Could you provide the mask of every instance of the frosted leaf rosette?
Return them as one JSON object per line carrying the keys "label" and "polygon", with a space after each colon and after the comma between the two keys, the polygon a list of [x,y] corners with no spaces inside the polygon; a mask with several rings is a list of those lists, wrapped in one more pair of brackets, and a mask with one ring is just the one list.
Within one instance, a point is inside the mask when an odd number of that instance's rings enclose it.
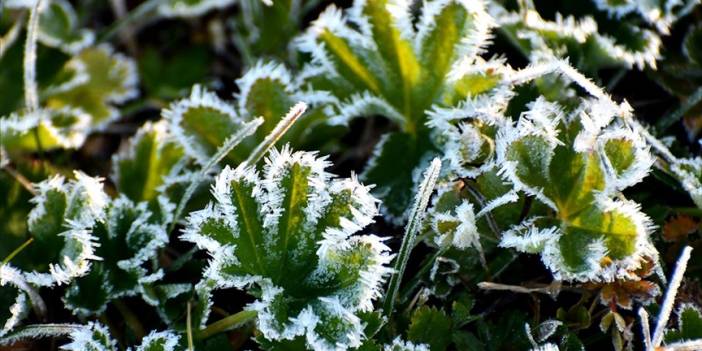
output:
{"label": "frosted leaf rosette", "polygon": [[657,262],[657,252],[648,239],[653,223],[640,209],[638,204],[621,196],[620,191],[642,180],[648,173],[653,162],[645,141],[616,116],[610,102],[603,100],[584,100],[579,108],[566,114],[558,105],[539,98],[531,104],[530,110],[522,114],[514,127],[501,130],[498,140],[498,163],[502,165],[502,174],[520,191],[535,198],[553,210],[554,216],[536,216],[514,226],[503,234],[500,245],[524,252],[540,254],[543,261],[557,279],[584,281],[612,281],[616,279],[640,279],[632,273],[648,259]]}
{"label": "frosted leaf rosette", "polygon": [[[272,151],[261,174],[251,167],[233,169],[228,167],[219,174],[212,191],[215,201],[202,210],[190,214],[182,239],[193,243],[210,254],[209,264],[197,289],[208,311],[210,303],[209,294],[214,289],[233,287],[245,288],[258,299],[247,308],[258,312],[257,325],[265,338],[276,341],[304,338],[309,347],[319,350],[343,349],[359,346],[364,337],[362,323],[356,313],[373,309],[373,300],[381,294],[381,285],[390,269],[386,266],[392,257],[382,239],[374,235],[353,235],[372,222],[377,212],[377,200],[369,194],[369,189],[354,178],[338,180],[324,170],[330,163],[310,152],[292,152],[286,147],[281,151]],[[203,326],[208,317],[205,312],[200,321]]]}
{"label": "frosted leaf rosette", "polygon": [[162,278],[163,272],[159,269],[154,269],[158,251],[168,243],[168,236],[162,226],[152,223],[152,214],[147,208],[147,203],[143,202],[136,204],[123,195],[109,202],[105,210],[104,219],[97,221],[91,231],[101,245],[94,250],[101,260],[93,264],[89,273],[76,279],[67,290],[63,300],[67,307],[77,315],[84,316],[98,315],[104,311],[109,301],[117,298],[145,294],[144,287]]}
{"label": "frosted leaf rosette", "polygon": [[38,286],[50,286],[67,283],[88,272],[92,261],[100,259],[94,254],[98,244],[91,231],[94,224],[104,216],[104,209],[108,202],[108,196],[103,190],[101,179],[88,176],[80,172],[75,172],[75,179],[67,180],[61,176],[54,176],[36,185],[36,195],[30,201],[36,205],[28,215],[28,228],[34,240],[17,258],[18,268],[22,270],[27,281]]}
{"label": "frosted leaf rosette", "polygon": [[299,75],[318,90],[327,92],[337,99],[334,117],[330,118],[330,123],[345,124],[352,118],[382,115],[398,126],[398,131],[383,135],[362,175],[363,180],[377,185],[375,191],[384,201],[383,213],[397,225],[407,217],[412,199],[411,190],[415,185],[419,172],[437,151],[430,138],[430,128],[426,125],[430,110],[437,107],[453,107],[470,98],[489,92],[497,87],[510,70],[501,59],[482,57],[490,43],[495,22],[487,12],[485,1],[470,0],[434,0],[421,2],[390,0],[356,0],[350,9],[343,11],[331,4],[296,42],[299,50],[311,56],[311,61]]}

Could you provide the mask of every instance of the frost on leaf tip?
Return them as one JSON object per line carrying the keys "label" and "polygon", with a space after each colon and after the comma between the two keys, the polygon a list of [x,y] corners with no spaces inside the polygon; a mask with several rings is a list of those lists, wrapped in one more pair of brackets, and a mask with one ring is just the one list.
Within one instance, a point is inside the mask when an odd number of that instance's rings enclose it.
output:
{"label": "frost on leaf tip", "polygon": [[353,235],[372,222],[377,212],[377,200],[370,195],[368,187],[361,185],[355,178],[339,179],[326,172],[327,161],[310,152],[291,152],[287,147],[279,151],[271,151],[261,175],[253,168],[225,168],[217,178],[212,190],[215,201],[202,210],[191,213],[181,239],[192,242],[209,253],[211,257],[204,280],[199,285],[201,294],[209,294],[208,286],[214,288],[232,287],[245,288],[254,283],[262,289],[262,297],[248,307],[258,311],[258,327],[268,340],[285,340],[304,336],[307,344],[320,350],[359,346],[363,336],[356,312],[372,310],[372,301],[380,295],[381,285],[390,269],[386,266],[392,257],[382,240],[374,235]]}

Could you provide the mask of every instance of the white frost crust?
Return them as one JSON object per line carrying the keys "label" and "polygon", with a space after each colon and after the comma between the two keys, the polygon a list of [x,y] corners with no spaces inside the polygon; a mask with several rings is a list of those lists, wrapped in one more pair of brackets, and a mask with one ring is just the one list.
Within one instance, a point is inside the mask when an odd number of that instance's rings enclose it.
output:
{"label": "white frost crust", "polygon": [[101,324],[94,322],[88,322],[87,324],[76,328],[69,334],[70,343],[61,346],[60,349],[70,351],[83,351],[87,350],[104,351],[112,351],[117,350],[117,343],[110,335],[108,328]]}
{"label": "white frost crust", "polygon": [[360,32],[351,29],[346,23],[348,19],[339,8],[332,4],[326,8],[312,24],[310,25],[305,33],[294,41],[295,46],[302,52],[309,53],[312,58],[312,64],[322,67],[326,74],[330,74],[335,77],[339,75],[330,57],[325,44],[318,41],[319,36],[327,30],[334,35],[347,41],[352,47],[356,47],[371,51],[378,51],[375,42],[369,37]]}
{"label": "white frost crust", "polygon": [[425,344],[415,344],[409,341],[402,340],[399,336],[393,340],[391,344],[386,344],[384,347],[384,351],[430,351],[429,345]]}
{"label": "white frost crust", "polygon": [[159,5],[157,9],[158,13],[162,16],[168,18],[178,17],[183,18],[191,18],[200,16],[212,10],[225,8],[237,2],[237,0],[201,0],[194,4],[188,4],[187,2],[176,0],[167,0],[167,1]]}
{"label": "white frost crust", "polygon": [[199,85],[194,85],[189,97],[175,102],[169,105],[166,109],[162,110],[162,116],[168,123],[168,129],[187,154],[200,164],[205,165],[211,157],[203,146],[198,144],[194,137],[189,134],[182,124],[184,116],[190,109],[199,108],[205,108],[214,110],[230,118],[233,123],[240,124],[244,123],[234,107],[222,100],[214,93],[207,90]]}
{"label": "white frost crust", "polygon": [[556,227],[540,228],[535,225],[535,221],[539,218],[530,218],[502,233],[501,240],[499,246],[507,248],[513,248],[521,252],[536,254],[543,252],[546,246],[553,243],[551,241],[557,242],[561,235],[560,231]]}
{"label": "white frost crust", "polygon": [[0,289],[12,288],[17,290],[17,294],[14,303],[9,306],[4,306],[1,308],[10,310],[10,318],[4,321],[0,321],[0,337],[1,337],[11,331],[25,318],[29,311],[29,303],[26,293],[27,289],[31,289],[24,280],[20,272],[16,269],[6,264],[0,265]]}
{"label": "white frost crust", "polygon": [[145,351],[155,349],[166,351],[175,351],[180,338],[181,337],[171,331],[163,331],[159,332],[153,331],[150,334],[143,338],[141,345],[134,351]]}
{"label": "white frost crust", "polygon": [[[628,129],[622,128],[613,128],[602,133],[598,138],[597,143],[597,147],[607,175],[606,185],[607,189],[604,191],[612,193],[624,189],[640,182],[648,175],[655,161],[650,152],[648,147],[645,142],[639,135]],[[606,155],[604,148],[606,143],[611,140],[625,140],[631,142],[634,148],[634,159],[631,166],[619,173],[614,170],[609,159]]]}

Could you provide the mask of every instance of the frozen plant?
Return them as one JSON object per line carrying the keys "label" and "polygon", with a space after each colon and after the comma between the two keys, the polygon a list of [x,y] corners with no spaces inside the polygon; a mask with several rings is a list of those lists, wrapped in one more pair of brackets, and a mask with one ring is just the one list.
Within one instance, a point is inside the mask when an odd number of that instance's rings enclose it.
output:
{"label": "frozen plant", "polygon": [[199,321],[201,327],[207,321],[211,290],[232,287],[245,289],[258,298],[246,308],[257,313],[257,325],[265,339],[282,342],[302,337],[310,348],[321,350],[345,349],[360,346],[364,337],[363,326],[356,313],[373,310],[373,302],[380,294],[381,285],[390,269],[386,266],[392,257],[382,239],[374,235],[352,235],[372,222],[377,212],[377,200],[369,194],[369,189],[354,178],[338,180],[324,170],[330,163],[310,152],[291,152],[288,147],[278,151],[272,151],[261,175],[253,167],[225,168],[218,176],[212,190],[215,201],[202,210],[191,213],[181,239],[195,244],[210,253],[209,263],[197,288],[205,309]]}

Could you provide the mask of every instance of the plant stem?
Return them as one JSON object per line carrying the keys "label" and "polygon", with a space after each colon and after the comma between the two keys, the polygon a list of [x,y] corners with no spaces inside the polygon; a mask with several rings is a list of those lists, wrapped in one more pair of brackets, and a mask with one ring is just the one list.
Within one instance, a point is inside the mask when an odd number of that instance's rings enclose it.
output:
{"label": "plant stem", "polygon": [[11,260],[28,246],[34,241],[34,238],[30,238],[27,240],[21,245],[13,251],[2,261],[2,265],[8,264]]}
{"label": "plant stem", "polygon": [[250,310],[244,310],[226,317],[209,325],[205,329],[199,330],[195,336],[198,339],[205,339],[217,334],[231,329],[246,323],[256,318],[258,312]]}
{"label": "plant stem", "polygon": [[191,308],[192,306],[190,301],[188,301],[187,306],[186,326],[186,330],[188,346],[188,351],[194,351],[193,335],[192,326]]}
{"label": "plant stem", "polygon": [[255,165],[275,144],[289,129],[307,109],[307,105],[303,102],[299,102],[291,108],[284,118],[282,119],[258,146],[254,149],[246,160],[239,167],[255,166]]}
{"label": "plant stem", "polygon": [[407,265],[408,260],[418,232],[421,226],[428,203],[435,186],[441,167],[441,161],[437,158],[435,158],[426,172],[423,181],[415,198],[415,202],[410,215],[409,220],[405,229],[405,234],[401,246],[400,251],[395,262],[394,271],[391,276],[383,307],[383,312],[387,317],[392,313],[399,289],[400,283]]}

